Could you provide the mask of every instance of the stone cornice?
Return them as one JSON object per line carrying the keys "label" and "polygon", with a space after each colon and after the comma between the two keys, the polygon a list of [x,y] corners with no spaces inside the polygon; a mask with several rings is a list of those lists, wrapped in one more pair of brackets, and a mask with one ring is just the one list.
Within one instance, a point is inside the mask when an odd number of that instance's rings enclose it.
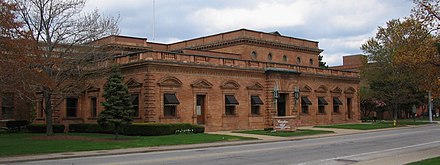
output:
{"label": "stone cornice", "polygon": [[186,47],[185,49],[206,50],[207,50],[229,46],[241,44],[246,44],[261,45],[275,47],[283,49],[300,51],[305,52],[311,52],[317,54],[321,53],[323,50],[315,48],[312,48],[300,46],[289,44],[285,44],[283,43],[264,40],[257,39],[249,37],[242,37],[234,39],[211,43],[200,45]]}

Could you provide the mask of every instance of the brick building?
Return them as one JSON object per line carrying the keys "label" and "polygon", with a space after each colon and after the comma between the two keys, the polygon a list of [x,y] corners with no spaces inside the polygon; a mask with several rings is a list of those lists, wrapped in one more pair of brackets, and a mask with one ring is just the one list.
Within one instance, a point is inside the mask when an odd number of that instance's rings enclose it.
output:
{"label": "brick building", "polygon": [[[132,103],[137,111],[133,116],[135,122],[184,123],[200,124],[204,125],[207,131],[245,129],[260,129],[268,127],[272,127],[274,119],[288,119],[293,121],[293,125],[309,125],[359,122],[359,98],[357,93],[359,86],[359,76],[357,72],[328,69],[322,69],[318,67],[318,56],[322,51],[318,46],[318,42],[295,38],[281,35],[277,32],[269,33],[242,29],[169,44],[164,44],[149,42],[144,38],[138,38],[122,36],[108,36],[97,41],[98,44],[111,46],[117,49],[114,61],[120,65],[127,85],[131,94]],[[66,98],[64,102],[54,110],[54,123],[96,123],[98,114],[105,109],[101,106],[105,77],[99,77],[82,96]],[[44,123],[44,115],[41,110],[42,102],[37,100],[37,123]]]}

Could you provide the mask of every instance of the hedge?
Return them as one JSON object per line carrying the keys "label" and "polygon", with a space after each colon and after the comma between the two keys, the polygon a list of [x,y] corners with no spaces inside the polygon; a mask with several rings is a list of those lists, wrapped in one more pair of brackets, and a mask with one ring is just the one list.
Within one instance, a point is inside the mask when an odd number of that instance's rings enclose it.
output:
{"label": "hedge", "polygon": [[[46,125],[44,124],[30,124],[32,125],[27,125],[26,127],[29,133],[46,133]],[[53,127],[54,134],[55,133],[63,133],[65,128],[65,126],[63,125],[58,124],[54,124]]]}
{"label": "hedge", "polygon": [[6,126],[9,132],[17,132],[21,130],[21,128],[22,128],[29,124],[30,123],[26,120],[12,120],[10,121],[6,121]]}
{"label": "hedge", "polygon": [[[197,133],[204,133],[204,127],[202,126],[194,125],[185,123],[171,124],[163,124],[139,123],[129,125],[122,128],[121,133],[122,134],[130,136],[154,136],[167,135],[176,134]],[[69,124],[69,132],[88,133],[113,133],[113,128],[109,128],[103,129],[97,124]]]}
{"label": "hedge", "polygon": [[86,133],[108,133],[112,134],[113,132],[113,127],[102,128],[100,125],[96,124],[70,124],[69,127],[69,132]]}

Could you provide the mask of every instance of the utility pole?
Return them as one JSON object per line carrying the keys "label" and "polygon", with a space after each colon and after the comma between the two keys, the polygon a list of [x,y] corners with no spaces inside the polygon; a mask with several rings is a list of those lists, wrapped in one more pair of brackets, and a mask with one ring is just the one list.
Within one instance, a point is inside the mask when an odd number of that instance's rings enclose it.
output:
{"label": "utility pole", "polygon": [[432,100],[431,91],[429,91],[428,94],[428,111],[430,123],[434,122],[432,120],[432,107],[433,109],[432,104],[431,98]]}

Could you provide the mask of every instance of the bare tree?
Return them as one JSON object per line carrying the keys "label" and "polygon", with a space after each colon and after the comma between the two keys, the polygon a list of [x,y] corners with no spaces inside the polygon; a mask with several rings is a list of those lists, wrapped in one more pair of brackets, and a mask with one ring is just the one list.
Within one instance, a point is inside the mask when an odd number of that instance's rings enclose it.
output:
{"label": "bare tree", "polygon": [[34,74],[24,80],[25,84],[34,91],[43,94],[44,104],[45,120],[47,125],[46,132],[48,136],[53,135],[53,109],[60,105],[66,96],[77,95],[85,89],[87,79],[99,71],[98,66],[108,61],[111,55],[103,52],[102,47],[93,44],[94,41],[105,36],[118,33],[118,18],[100,15],[97,9],[89,13],[84,13],[85,0],[13,0],[17,5],[19,13],[19,18],[24,24],[23,28],[31,33],[34,51],[30,55],[32,60],[29,64],[28,67]]}

